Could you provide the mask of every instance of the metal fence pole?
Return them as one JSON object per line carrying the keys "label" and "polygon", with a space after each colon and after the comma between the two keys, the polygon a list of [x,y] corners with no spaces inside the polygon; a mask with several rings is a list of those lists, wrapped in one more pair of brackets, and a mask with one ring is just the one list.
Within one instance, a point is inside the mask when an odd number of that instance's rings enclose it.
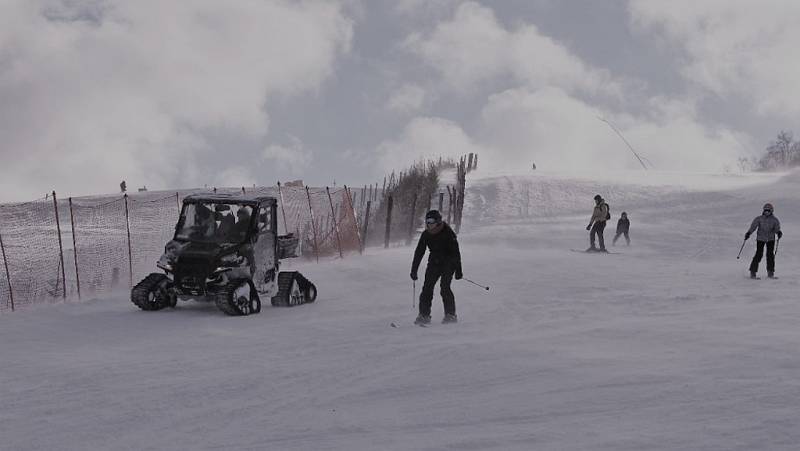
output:
{"label": "metal fence pole", "polygon": [[310,194],[308,186],[306,186],[306,189],[310,214],[312,229],[314,241],[314,250],[317,263],[319,262],[319,251],[318,246],[316,226],[313,211],[312,205],[310,197]]}
{"label": "metal fence pole", "polygon": [[129,288],[133,287],[132,280],[133,282],[132,273],[132,251],[130,230],[129,217],[128,197],[127,192],[124,196],[125,212],[126,223],[127,239],[128,246],[129,268]]}
{"label": "metal fence pole", "polygon": [[11,281],[6,255],[3,241],[2,240],[2,234],[0,234],[0,248],[2,251],[3,260],[4,262],[5,272],[9,288],[9,291],[11,307],[12,313],[15,308],[14,303],[12,282]]}
{"label": "metal fence pole", "polygon": [[62,297],[64,300],[66,297],[66,286],[64,264],[63,252],[63,248],[59,218],[57,202],[56,193],[54,190],[52,193],[53,197],[53,201],[54,207],[55,217],[57,228],[59,248],[60,260],[62,280],[63,284]]}
{"label": "metal fence pole", "polygon": [[334,228],[336,234],[338,250],[339,250],[340,258],[343,258],[343,254],[341,245],[340,232],[338,222],[336,218],[336,215],[332,201],[331,195],[328,187],[326,187],[326,192],[330,202],[331,212],[333,216]]}
{"label": "metal fence pole", "polygon": [[73,249],[73,253],[75,269],[76,284],[78,297],[79,301],[81,298],[80,282],[79,275],[79,271],[76,240],[75,224],[72,199],[73,198],[69,197],[69,203],[71,226],[72,231]]}

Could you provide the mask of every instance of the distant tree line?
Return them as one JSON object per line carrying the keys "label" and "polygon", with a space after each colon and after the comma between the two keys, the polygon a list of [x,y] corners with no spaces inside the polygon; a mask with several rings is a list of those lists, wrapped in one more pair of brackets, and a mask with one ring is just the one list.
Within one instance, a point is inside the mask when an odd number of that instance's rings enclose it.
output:
{"label": "distant tree line", "polygon": [[[800,166],[800,141],[794,141],[792,132],[786,131],[780,131],[775,140],[771,142],[765,150],[765,154],[753,164],[756,170],[776,170],[796,167]],[[744,170],[745,160],[740,159],[740,166]]]}

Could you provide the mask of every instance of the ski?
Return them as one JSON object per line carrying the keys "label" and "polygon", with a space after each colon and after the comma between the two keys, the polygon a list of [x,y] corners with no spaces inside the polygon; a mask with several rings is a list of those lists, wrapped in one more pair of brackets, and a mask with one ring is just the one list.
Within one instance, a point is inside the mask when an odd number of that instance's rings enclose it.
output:
{"label": "ski", "polygon": [[570,251],[587,254],[621,254],[620,252],[604,251],[606,252],[596,251],[591,251],[576,249],[570,249]]}
{"label": "ski", "polygon": [[[390,327],[395,328],[399,328],[403,325],[398,321],[394,321],[390,323]],[[419,323],[421,324],[413,323],[410,325],[421,327],[430,327],[431,325],[432,324],[427,324]]]}

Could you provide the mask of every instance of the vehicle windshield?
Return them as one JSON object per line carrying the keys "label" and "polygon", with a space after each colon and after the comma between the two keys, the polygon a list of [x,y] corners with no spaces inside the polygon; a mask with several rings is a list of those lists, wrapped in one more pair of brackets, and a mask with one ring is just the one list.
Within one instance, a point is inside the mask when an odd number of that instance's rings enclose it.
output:
{"label": "vehicle windshield", "polygon": [[251,227],[252,210],[251,206],[233,203],[209,203],[188,203],[184,205],[175,235],[176,240],[211,243],[240,243],[244,241]]}

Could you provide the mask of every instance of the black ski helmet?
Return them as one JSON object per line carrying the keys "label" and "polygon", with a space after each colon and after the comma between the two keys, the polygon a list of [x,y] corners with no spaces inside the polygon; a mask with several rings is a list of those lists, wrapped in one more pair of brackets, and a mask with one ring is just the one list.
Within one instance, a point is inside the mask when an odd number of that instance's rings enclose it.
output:
{"label": "black ski helmet", "polygon": [[768,210],[771,212],[775,211],[774,210],[773,206],[771,203],[767,203],[763,205],[763,210]]}
{"label": "black ski helmet", "polygon": [[602,200],[602,197],[598,194],[594,196],[594,200],[598,201]]}
{"label": "black ski helmet", "polygon": [[433,219],[438,223],[442,222],[442,216],[438,210],[433,209],[433,210],[428,211],[425,216],[426,221],[429,219]]}

